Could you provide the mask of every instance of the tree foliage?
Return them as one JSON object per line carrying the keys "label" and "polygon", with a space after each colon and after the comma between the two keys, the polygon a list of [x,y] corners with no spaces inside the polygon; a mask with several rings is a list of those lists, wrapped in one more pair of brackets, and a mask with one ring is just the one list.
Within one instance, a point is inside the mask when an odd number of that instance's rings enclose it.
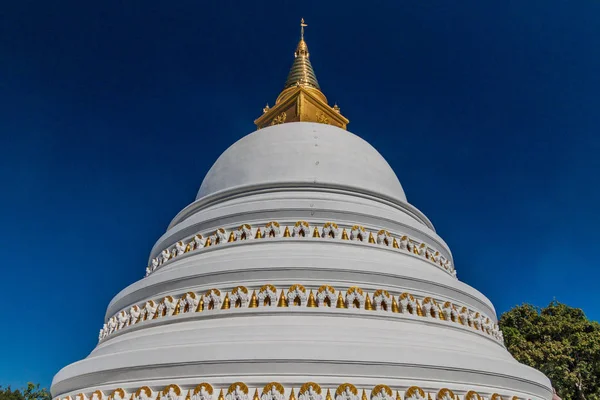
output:
{"label": "tree foliage", "polygon": [[566,400],[600,400],[600,326],[598,322],[588,320],[582,310],[553,301],[545,308],[538,308],[527,304],[515,307],[502,315],[499,324],[504,336],[506,347],[518,361],[541,371],[550,379],[559,396]]}
{"label": "tree foliage", "polygon": [[0,400],[51,400],[52,396],[48,390],[44,388],[40,388],[39,384],[28,383],[27,388],[12,390],[10,386],[5,388],[0,385]]}

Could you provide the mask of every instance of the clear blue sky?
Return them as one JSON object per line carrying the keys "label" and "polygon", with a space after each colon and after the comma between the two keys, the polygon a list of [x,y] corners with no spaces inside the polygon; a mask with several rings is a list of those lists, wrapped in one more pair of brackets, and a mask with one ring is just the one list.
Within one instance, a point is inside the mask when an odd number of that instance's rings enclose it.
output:
{"label": "clear blue sky", "polygon": [[339,104],[351,122],[348,128],[374,145],[395,169],[411,203],[426,213],[453,251],[459,276],[492,299],[499,313],[525,301],[542,307],[554,299],[583,308],[589,317],[600,320],[598,293],[600,270],[598,251],[600,151],[600,2],[539,0],[487,1],[306,1],[240,2],[178,1],[110,2],[21,0],[3,3],[0,15],[0,219],[2,314],[0,325],[0,384],[22,385],[29,380],[48,386],[60,367],[86,356],[94,348],[108,301],[121,289],[143,276],[149,251],[175,214],[193,200],[205,174],[222,151],[251,130],[266,101],[273,104],[286,78],[298,37],[298,21],[303,16],[309,25],[306,34],[314,68],[326,96]]}

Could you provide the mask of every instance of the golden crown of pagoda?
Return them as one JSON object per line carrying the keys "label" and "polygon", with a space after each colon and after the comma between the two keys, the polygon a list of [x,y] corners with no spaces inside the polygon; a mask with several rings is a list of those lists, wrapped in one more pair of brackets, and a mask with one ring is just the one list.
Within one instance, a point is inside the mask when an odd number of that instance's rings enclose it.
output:
{"label": "golden crown of pagoda", "polygon": [[327,124],[346,129],[349,120],[342,115],[338,106],[329,106],[327,99],[321,90],[314,71],[310,61],[308,47],[304,39],[304,29],[307,25],[302,18],[300,26],[301,30],[300,39],[294,54],[295,58],[287,78],[283,91],[279,94],[273,107],[266,106],[263,110],[263,115],[254,121],[258,129],[274,125],[291,122],[314,122]]}

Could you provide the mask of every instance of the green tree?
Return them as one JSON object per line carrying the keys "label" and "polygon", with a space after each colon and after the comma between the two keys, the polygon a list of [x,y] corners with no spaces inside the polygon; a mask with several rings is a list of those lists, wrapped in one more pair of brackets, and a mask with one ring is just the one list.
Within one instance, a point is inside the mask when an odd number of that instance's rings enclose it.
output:
{"label": "green tree", "polygon": [[545,309],[526,304],[513,308],[502,315],[499,324],[504,336],[506,347],[518,361],[541,371],[550,379],[559,396],[566,400],[600,400],[600,326],[598,322],[588,320],[582,310],[553,301]]}
{"label": "green tree", "polygon": [[39,384],[28,383],[27,388],[19,389],[13,391],[10,386],[4,388],[0,385],[0,400],[51,400],[52,396],[48,390],[44,388],[40,388]]}

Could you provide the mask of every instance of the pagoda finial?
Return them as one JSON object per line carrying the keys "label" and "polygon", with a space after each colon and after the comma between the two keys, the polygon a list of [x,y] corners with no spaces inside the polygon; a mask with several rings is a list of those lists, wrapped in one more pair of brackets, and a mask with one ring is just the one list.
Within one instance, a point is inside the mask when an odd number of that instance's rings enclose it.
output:
{"label": "pagoda finial", "polygon": [[332,107],[328,105],[327,99],[321,90],[309,58],[310,54],[304,36],[306,24],[303,17],[300,22],[300,39],[294,53],[294,59],[282,91],[277,98],[273,107],[264,106],[262,116],[254,121],[259,129],[279,124],[293,122],[313,122],[332,125],[345,129],[349,121],[340,113],[339,106]]}
{"label": "pagoda finial", "polygon": [[294,54],[295,59],[289,73],[288,78],[285,84],[284,89],[296,86],[301,86],[314,88],[320,91],[320,88],[313,69],[309,59],[309,54],[308,47],[304,39],[304,29],[307,25],[304,21],[304,19],[301,19],[301,36]]}
{"label": "pagoda finial", "polygon": [[308,26],[307,25],[306,23],[305,25],[305,22],[303,18],[301,20],[301,25],[300,23],[301,29],[301,40],[304,40],[304,27]]}

